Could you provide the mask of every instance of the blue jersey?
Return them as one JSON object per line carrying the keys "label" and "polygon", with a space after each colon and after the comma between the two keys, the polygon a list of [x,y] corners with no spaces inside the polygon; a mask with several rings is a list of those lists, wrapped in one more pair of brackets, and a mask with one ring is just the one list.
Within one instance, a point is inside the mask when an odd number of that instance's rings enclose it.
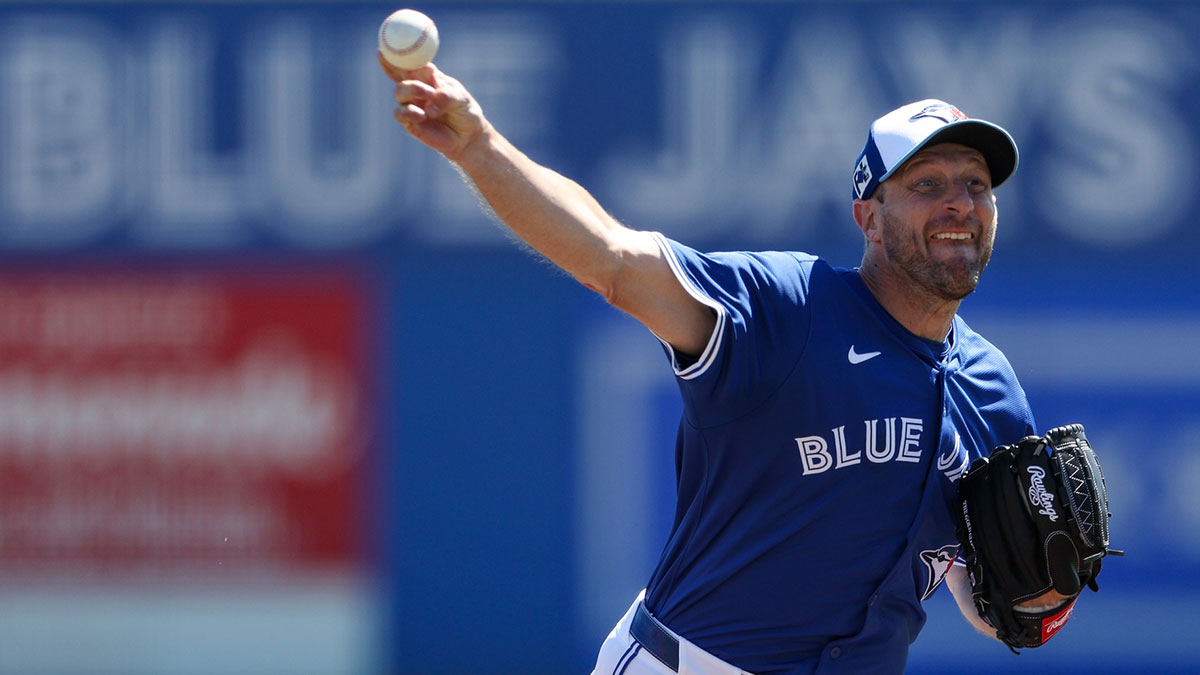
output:
{"label": "blue jersey", "polygon": [[702,254],[660,236],[658,240],[681,283],[718,315],[712,338],[699,359],[684,359],[669,348],[684,403],[675,452],[678,500],[671,534],[647,588],[646,606],[669,627],[715,656],[754,673],[903,672],[909,646],[926,620],[921,603],[935,591],[958,551],[953,515],[957,481],[971,460],[1035,431],[1025,395],[1004,355],[956,317],[946,343],[924,340],[905,329],[877,302],[856,271],[837,268],[812,255],[782,252]]}

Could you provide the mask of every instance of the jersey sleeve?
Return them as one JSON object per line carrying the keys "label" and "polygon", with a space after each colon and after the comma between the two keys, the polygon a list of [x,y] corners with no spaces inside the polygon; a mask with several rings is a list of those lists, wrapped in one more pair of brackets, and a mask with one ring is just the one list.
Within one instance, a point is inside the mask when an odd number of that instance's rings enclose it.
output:
{"label": "jersey sleeve", "polygon": [[689,421],[700,428],[723,423],[755,407],[779,387],[797,365],[808,337],[812,317],[807,294],[814,255],[778,252],[750,253],[744,252],[702,253],[659,235],[655,236],[677,279],[691,295],[714,311],[717,323],[703,352],[697,356],[681,355],[661,338],[682,392]]}

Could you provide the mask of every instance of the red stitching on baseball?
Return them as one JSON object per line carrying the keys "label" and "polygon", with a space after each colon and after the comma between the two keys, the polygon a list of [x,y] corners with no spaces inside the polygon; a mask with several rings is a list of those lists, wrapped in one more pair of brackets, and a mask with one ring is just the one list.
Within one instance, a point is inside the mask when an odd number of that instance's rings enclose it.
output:
{"label": "red stitching on baseball", "polygon": [[383,27],[384,35],[384,44],[388,51],[400,55],[405,55],[410,54],[416,51],[426,42],[429,30],[428,26],[423,29],[419,37],[409,48],[403,49],[398,49],[392,46],[390,42],[387,38],[388,28],[388,24]]}

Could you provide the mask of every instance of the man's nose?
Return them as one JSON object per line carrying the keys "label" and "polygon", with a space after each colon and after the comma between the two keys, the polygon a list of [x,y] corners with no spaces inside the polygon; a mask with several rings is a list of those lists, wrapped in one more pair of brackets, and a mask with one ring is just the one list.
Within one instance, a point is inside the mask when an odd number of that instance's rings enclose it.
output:
{"label": "man's nose", "polygon": [[948,187],[944,203],[946,210],[960,215],[968,213],[974,209],[974,201],[967,184],[963,182],[954,182]]}

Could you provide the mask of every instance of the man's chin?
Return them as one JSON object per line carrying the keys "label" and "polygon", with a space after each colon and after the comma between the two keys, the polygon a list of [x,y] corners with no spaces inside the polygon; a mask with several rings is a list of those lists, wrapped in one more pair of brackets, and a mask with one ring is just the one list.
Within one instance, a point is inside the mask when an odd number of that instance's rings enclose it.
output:
{"label": "man's chin", "polygon": [[939,275],[928,285],[928,289],[942,299],[950,301],[959,301],[965,298],[975,291],[979,281],[981,271],[971,270],[964,270],[956,273]]}
{"label": "man's chin", "polygon": [[987,260],[981,261],[977,259],[965,260],[960,258],[943,265],[941,274],[937,275],[938,279],[939,295],[948,300],[961,300],[975,291],[984,270],[987,264]]}
{"label": "man's chin", "polygon": [[944,289],[941,294],[941,297],[946,300],[953,301],[961,301],[974,292],[977,284],[972,284],[968,287],[961,287]]}

